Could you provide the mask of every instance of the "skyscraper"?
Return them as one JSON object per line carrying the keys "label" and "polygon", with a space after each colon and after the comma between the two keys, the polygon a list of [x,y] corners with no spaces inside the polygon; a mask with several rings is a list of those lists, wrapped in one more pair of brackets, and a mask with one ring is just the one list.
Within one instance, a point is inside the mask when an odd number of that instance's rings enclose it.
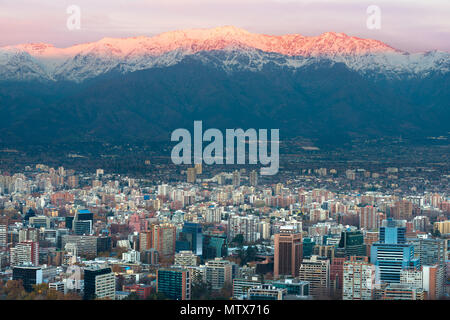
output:
{"label": "skyscraper", "polygon": [[258,184],[258,173],[254,170],[253,169],[250,173],[249,179],[250,181],[250,185],[253,186],[257,186]]}
{"label": "skyscraper", "polygon": [[234,187],[239,187],[240,185],[240,172],[237,170],[236,169],[233,173],[232,182]]}
{"label": "skyscraper", "polygon": [[369,263],[368,257],[362,257],[352,256],[349,261],[344,262],[343,274],[344,278],[343,285],[343,291],[342,300],[371,300],[373,297],[373,291],[375,283],[375,266]]}
{"label": "skyscraper", "polygon": [[319,257],[314,255],[310,259],[306,259],[302,261],[299,272],[299,279],[302,281],[308,281],[310,284],[310,293],[312,297],[318,298],[328,296],[329,292],[329,280],[330,262],[328,259]]}
{"label": "skyscraper", "polygon": [[185,222],[183,225],[182,231],[179,233],[177,243],[176,241],[177,252],[183,250],[191,250],[195,254],[201,256],[203,252],[203,242],[202,227],[199,223]]}
{"label": "skyscraper", "polygon": [[298,276],[299,269],[302,259],[302,236],[300,233],[296,233],[292,230],[284,229],[280,229],[281,233],[275,235],[274,244],[275,247],[274,252],[274,277],[278,279],[280,275],[288,275],[294,277]]}
{"label": "skyscraper", "polygon": [[336,256],[339,257],[362,256],[365,256],[366,252],[366,247],[364,243],[364,238],[362,232],[358,230],[356,231],[345,230],[341,234],[341,238],[338,246],[336,249]]}
{"label": "skyscraper", "polygon": [[383,221],[382,227],[380,229],[380,241],[373,244],[371,248],[371,257],[370,261],[376,266],[376,275],[377,283],[400,283],[400,270],[407,268],[419,268],[419,259],[414,257],[414,248],[411,244],[406,244],[406,240],[405,236],[406,232],[405,221],[402,221],[389,219]]}
{"label": "skyscraper", "polygon": [[164,223],[166,224],[154,225],[153,228],[153,234],[152,232],[153,239],[152,244],[154,249],[156,249],[161,257],[167,257],[175,255],[176,232],[176,228],[171,224]]}

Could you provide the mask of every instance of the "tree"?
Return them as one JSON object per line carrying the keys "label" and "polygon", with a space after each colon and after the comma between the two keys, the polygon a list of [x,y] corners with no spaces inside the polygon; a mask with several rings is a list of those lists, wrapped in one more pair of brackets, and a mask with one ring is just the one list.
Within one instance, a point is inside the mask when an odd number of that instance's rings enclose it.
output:
{"label": "tree", "polygon": [[197,281],[192,284],[191,289],[191,299],[194,300],[208,300],[211,295],[212,290],[210,284],[206,282],[202,281]]}
{"label": "tree", "polygon": [[242,247],[244,243],[244,238],[243,234],[240,234],[236,235],[232,241],[232,243],[237,245],[238,247]]}

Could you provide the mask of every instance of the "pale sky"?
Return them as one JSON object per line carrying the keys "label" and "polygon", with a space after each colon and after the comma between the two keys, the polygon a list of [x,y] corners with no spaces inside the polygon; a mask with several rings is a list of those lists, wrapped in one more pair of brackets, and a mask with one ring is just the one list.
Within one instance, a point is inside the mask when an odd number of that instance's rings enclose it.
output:
{"label": "pale sky", "polygon": [[[0,46],[23,43],[38,42],[50,43],[62,47],[85,42],[96,41],[104,37],[127,37],[143,35],[149,36],[168,31],[195,28],[209,28],[230,25],[246,29],[251,32],[278,35],[290,33],[297,33],[308,36],[315,36],[327,31],[343,32],[349,35],[380,40],[396,48],[412,52],[434,50],[450,51],[450,0],[322,0],[0,0]],[[381,30],[369,30],[366,25],[368,15],[366,11],[369,5],[378,5],[381,10]],[[69,15],[65,10],[71,5],[77,5],[81,11],[81,30],[69,30],[66,25]]]}

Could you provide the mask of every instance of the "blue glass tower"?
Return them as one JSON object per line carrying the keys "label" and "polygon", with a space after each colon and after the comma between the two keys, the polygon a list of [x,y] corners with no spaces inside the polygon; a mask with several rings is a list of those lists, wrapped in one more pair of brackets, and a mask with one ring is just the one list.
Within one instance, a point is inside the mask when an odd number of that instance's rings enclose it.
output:
{"label": "blue glass tower", "polygon": [[191,250],[195,254],[201,256],[203,252],[203,243],[202,226],[197,223],[185,222],[183,226],[182,231],[179,235],[179,239],[176,242],[176,252],[184,250]]}
{"label": "blue glass tower", "polygon": [[407,268],[420,268],[419,259],[414,257],[414,246],[406,243],[406,229],[403,221],[389,219],[383,221],[383,225],[380,229],[380,241],[373,244],[371,248],[371,261],[376,267],[376,277],[378,283],[400,283],[400,270]]}

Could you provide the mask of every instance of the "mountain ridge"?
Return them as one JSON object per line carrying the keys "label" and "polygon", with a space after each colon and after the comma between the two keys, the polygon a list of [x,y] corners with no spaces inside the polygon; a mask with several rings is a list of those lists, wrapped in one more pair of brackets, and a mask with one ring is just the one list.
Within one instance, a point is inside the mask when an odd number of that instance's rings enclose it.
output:
{"label": "mountain ridge", "polygon": [[[344,63],[350,68],[362,73],[385,73],[389,76],[397,76],[403,74],[417,75],[432,70],[446,72],[450,71],[450,53],[435,51],[411,54],[391,47],[377,40],[349,36],[343,33],[327,32],[317,36],[308,37],[297,34],[277,36],[251,33],[245,30],[230,26],[210,29],[194,29],[168,32],[152,37],[145,36],[126,38],[104,38],[98,41],[64,48],[57,48],[53,45],[42,43],[0,47],[0,79],[13,80],[47,80],[51,81],[66,80],[81,82],[119,68],[125,73],[155,67],[170,66],[180,62],[184,57],[203,53],[216,52],[231,53],[235,56],[258,56],[260,66],[275,61],[295,69],[303,66],[308,59],[328,59],[337,63]],[[227,65],[228,61],[224,61],[223,67],[230,70]]]}

